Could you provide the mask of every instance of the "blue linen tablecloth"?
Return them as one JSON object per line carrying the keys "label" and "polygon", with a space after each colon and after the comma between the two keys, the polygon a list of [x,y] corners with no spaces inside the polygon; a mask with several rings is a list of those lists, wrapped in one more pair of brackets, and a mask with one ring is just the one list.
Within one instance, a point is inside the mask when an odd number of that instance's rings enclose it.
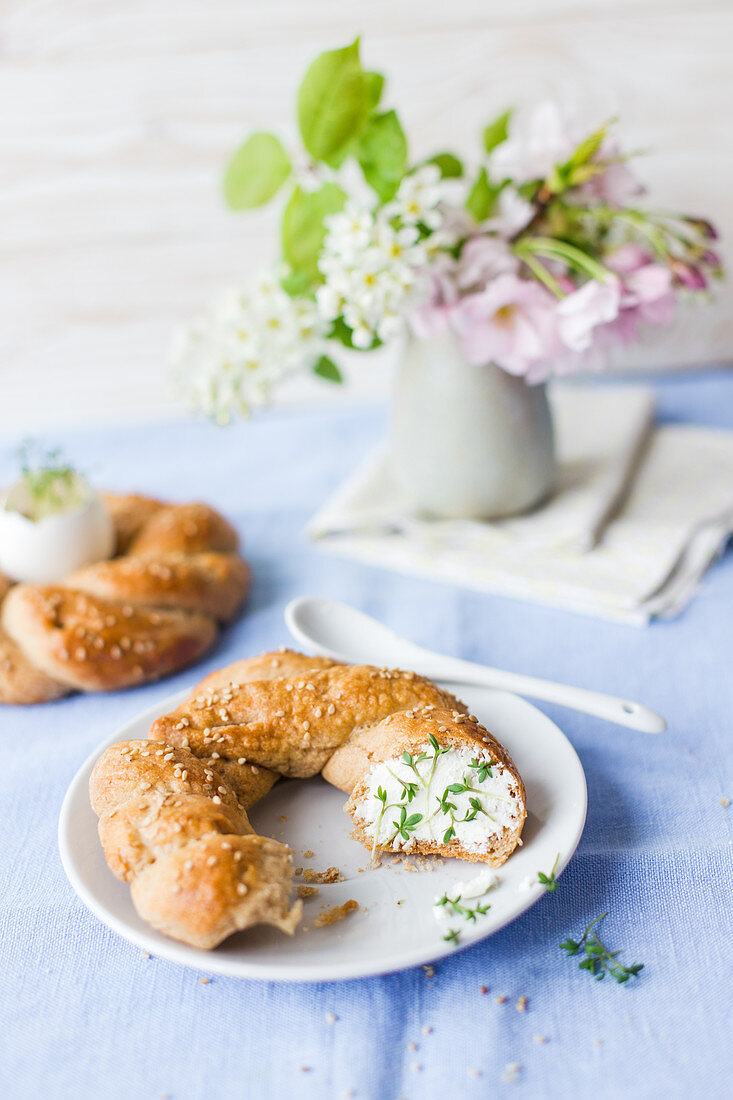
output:
{"label": "blue linen tablecloth", "polygon": [[[199,668],[159,684],[111,697],[78,696],[42,708],[2,708],[0,910],[3,992],[0,1002],[0,1095],[9,1099],[68,1098],[311,1098],[553,1097],[717,1097],[729,1094],[731,1075],[731,841],[733,782],[730,747],[733,709],[733,557],[729,554],[712,569],[700,594],[680,619],[638,630],[388,573],[322,556],[301,535],[307,518],[380,437],[383,413],[353,409],[335,412],[277,413],[225,431],[200,423],[60,433],[59,443],[98,484],[214,503],[239,524],[256,578],[249,610]],[[544,708],[572,738],[586,771],[590,796],[586,831],[558,890],[494,937],[436,965],[434,978],[419,969],[362,981],[294,986],[218,978],[202,984],[200,973],[146,955],[103,927],[79,902],[64,877],[56,846],[57,817],[66,786],[87,754],[121,723],[219,664],[287,642],[281,611],[292,595],[325,594],[357,604],[421,643],[471,659],[641,699],[669,717],[669,733],[659,738],[634,734],[550,705]],[[658,384],[662,417],[733,428],[733,375],[722,373]],[[642,961],[646,968],[629,986],[595,982],[557,947],[605,909],[604,937],[627,963]],[[7,451],[0,466],[0,485],[14,472]],[[520,995],[529,998],[526,1013],[514,1009]]]}

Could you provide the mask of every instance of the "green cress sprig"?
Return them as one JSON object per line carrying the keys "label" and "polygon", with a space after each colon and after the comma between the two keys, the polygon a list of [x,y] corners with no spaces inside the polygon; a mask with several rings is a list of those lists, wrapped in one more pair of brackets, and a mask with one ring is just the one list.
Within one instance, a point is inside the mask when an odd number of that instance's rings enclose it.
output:
{"label": "green cress sprig", "polygon": [[[607,974],[620,984],[628,982],[631,977],[636,977],[643,968],[643,964],[637,964],[627,967],[616,961],[620,951],[610,952],[592,930],[597,924],[607,916],[606,911],[589,923],[579,941],[568,938],[558,946],[570,956],[574,956],[583,951],[584,956],[579,965],[580,969],[588,971],[600,982]],[[556,876],[556,871],[560,858],[559,852],[550,873],[538,872],[538,881],[546,887],[548,893],[555,892],[559,885]]]}
{"label": "green cress sprig", "polygon": [[556,878],[556,871],[560,858],[560,853],[558,853],[549,876],[543,872],[538,872],[538,880],[541,884],[546,885],[548,892],[553,892],[558,888],[559,884]]}
{"label": "green cress sprig", "polygon": [[408,817],[404,804],[401,808],[400,820],[391,822],[395,827],[395,832],[390,839],[390,845],[399,834],[405,840],[409,840],[411,833],[415,831],[419,824],[423,819],[423,814],[414,814]]}
{"label": "green cress sprig", "polygon": [[62,460],[61,451],[57,449],[44,450],[27,440],[19,450],[22,482],[32,502],[32,518],[36,520],[57,512],[80,499],[80,475],[72,465]]}
{"label": "green cress sprig", "polygon": [[449,897],[447,892],[434,904],[439,907],[445,907],[455,914],[463,917],[466,921],[475,922],[477,916],[486,914],[491,907],[490,904],[482,905],[477,902],[475,908],[461,904],[461,894],[454,898]]}
{"label": "green cress sprig", "polygon": [[617,961],[620,950],[611,953],[592,930],[608,914],[604,912],[587,926],[581,938],[577,941],[568,938],[558,946],[570,956],[575,956],[583,949],[585,956],[579,964],[579,969],[588,971],[597,981],[603,980],[607,974],[619,984],[624,984],[632,977],[637,977],[644,966],[638,963],[627,967]]}

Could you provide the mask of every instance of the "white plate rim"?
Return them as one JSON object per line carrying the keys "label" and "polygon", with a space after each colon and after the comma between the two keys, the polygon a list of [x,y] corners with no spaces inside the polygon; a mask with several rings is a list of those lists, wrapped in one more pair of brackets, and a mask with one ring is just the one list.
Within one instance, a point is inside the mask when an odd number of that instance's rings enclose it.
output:
{"label": "white plate rim", "polygon": [[[211,974],[253,980],[305,983],[356,979],[388,974],[435,962],[464,950],[493,935],[515,920],[539,901],[546,891],[542,888],[527,891],[524,896],[518,895],[514,907],[499,921],[483,932],[480,923],[462,931],[462,940],[458,946],[449,943],[437,945],[427,956],[423,945],[411,951],[400,950],[398,959],[388,957],[375,963],[356,962],[351,966],[340,961],[334,971],[325,972],[322,963],[300,964],[297,974],[272,973],[266,964],[195,948],[158,934],[152,929],[139,931],[101,903],[79,874],[70,842],[70,822],[79,798],[87,801],[89,777],[96,761],[106,748],[118,741],[128,738],[130,727],[143,722],[150,725],[159,716],[177,707],[191,692],[184,690],[167,697],[129,719],[111,735],[96,746],[83,762],[72,779],[63,800],[59,817],[57,839],[62,866],[71,886],[86,908],[104,924],[128,942],[156,957]],[[587,785],[582,764],[572,744],[562,730],[538,708],[526,700],[511,693],[482,687],[480,690],[511,698],[539,715],[566,745],[574,762],[575,797],[580,796],[579,810],[572,835],[557,863],[556,874],[560,875],[575,853],[584,829],[587,813]],[[440,680],[440,685],[454,692],[468,686]],[[160,936],[153,943],[151,936]]]}

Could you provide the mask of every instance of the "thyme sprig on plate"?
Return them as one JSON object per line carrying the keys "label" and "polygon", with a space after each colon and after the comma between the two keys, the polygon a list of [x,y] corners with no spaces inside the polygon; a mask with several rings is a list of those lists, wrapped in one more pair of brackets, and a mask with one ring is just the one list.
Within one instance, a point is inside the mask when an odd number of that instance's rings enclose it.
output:
{"label": "thyme sprig on plate", "polygon": [[538,881],[547,887],[547,892],[553,892],[558,888],[559,883],[556,879],[556,871],[560,858],[560,853],[558,853],[549,876],[543,872],[538,872]]}
{"label": "thyme sprig on plate", "polygon": [[452,942],[456,946],[458,946],[460,939],[459,932],[456,930],[449,930],[443,937],[443,941]]}
{"label": "thyme sprig on plate", "polygon": [[631,977],[636,977],[643,968],[643,964],[634,964],[628,967],[617,961],[620,950],[612,952],[603,944],[592,929],[608,915],[606,911],[589,923],[579,941],[568,938],[558,946],[570,956],[575,956],[583,950],[584,956],[578,967],[587,971],[598,981],[603,980],[607,974],[619,984],[627,983]]}
{"label": "thyme sprig on plate", "polygon": [[477,916],[486,914],[491,907],[490,904],[482,905],[477,902],[475,908],[461,904],[461,894],[453,899],[446,893],[434,904],[439,907],[445,907],[455,914],[461,916],[466,920],[472,922],[476,921]]}

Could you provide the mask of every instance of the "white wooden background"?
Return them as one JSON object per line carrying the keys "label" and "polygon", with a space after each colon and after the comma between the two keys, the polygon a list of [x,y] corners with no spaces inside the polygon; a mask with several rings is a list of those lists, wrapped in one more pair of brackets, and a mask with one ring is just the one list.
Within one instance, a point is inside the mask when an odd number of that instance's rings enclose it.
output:
{"label": "white wooden background", "polygon": [[[482,123],[506,105],[549,93],[582,104],[594,116],[621,113],[627,146],[652,148],[639,167],[657,203],[711,215],[733,241],[732,199],[733,9],[729,0],[385,0],[0,0],[0,430],[47,429],[61,423],[177,415],[169,393],[164,361],[168,332],[217,292],[273,257],[275,214],[233,215],[223,208],[218,181],[227,156],[250,127],[271,127],[293,137],[293,97],[298,81],[313,55],[362,33],[364,62],[390,76],[389,100],[399,107],[418,156],[449,145],[467,154],[475,147]],[[713,310],[686,311],[673,332],[635,352],[629,367],[694,365],[733,360],[733,298],[724,287]],[[354,371],[348,399],[382,391],[386,371],[371,368]],[[323,401],[327,386],[313,382],[294,396]]]}

